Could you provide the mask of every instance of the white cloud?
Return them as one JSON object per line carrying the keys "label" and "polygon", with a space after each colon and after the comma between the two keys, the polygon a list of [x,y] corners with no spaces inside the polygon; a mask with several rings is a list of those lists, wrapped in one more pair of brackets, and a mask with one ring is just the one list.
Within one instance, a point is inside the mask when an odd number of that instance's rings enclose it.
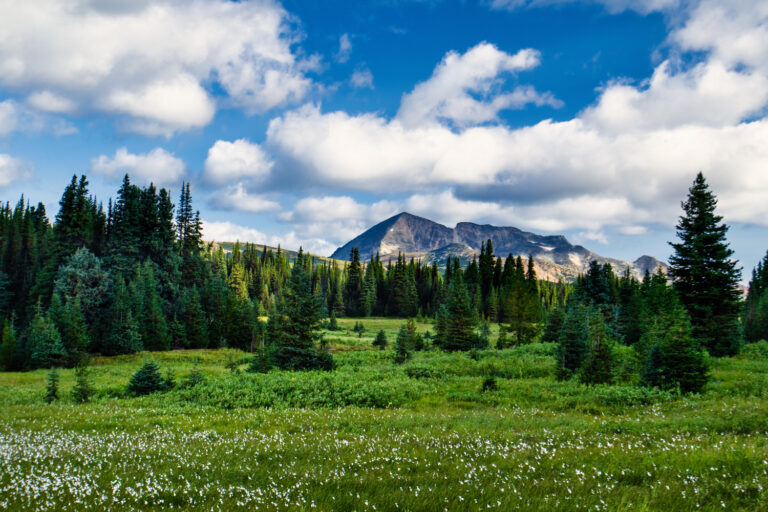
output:
{"label": "white cloud", "polygon": [[602,4],[610,13],[619,13],[628,10],[632,10],[644,14],[648,14],[652,12],[669,10],[677,8],[682,4],[682,0],[492,0],[491,6],[496,9],[513,10],[521,8],[543,7],[547,6],[570,3],[589,3]]}
{"label": "white cloud", "polygon": [[24,162],[7,154],[0,153],[0,187],[4,187],[19,181],[24,180],[30,177],[32,172],[30,167],[25,164]]}
{"label": "white cloud", "polygon": [[185,166],[183,161],[161,148],[156,148],[147,153],[131,154],[123,147],[118,149],[113,157],[103,155],[91,160],[91,171],[104,175],[110,179],[120,179],[126,172],[134,182],[143,183],[152,182],[157,185],[169,185],[178,183],[185,174]]}
{"label": "white cloud", "polygon": [[253,213],[272,212],[278,212],[281,208],[278,202],[273,201],[262,195],[249,193],[243,182],[239,182],[224,189],[214,192],[209,199],[209,204],[217,209],[226,210],[234,210]]}
{"label": "white cloud", "polygon": [[239,139],[232,142],[217,140],[209,150],[204,166],[204,176],[207,182],[220,186],[245,178],[257,180],[263,180],[270,172],[273,165],[269,158],[260,146],[245,139]]}
{"label": "white cloud", "polygon": [[265,244],[272,247],[280,246],[291,250],[296,250],[302,246],[305,251],[315,255],[327,255],[333,252],[337,246],[321,238],[308,238],[300,237],[294,232],[290,232],[280,235],[269,235],[255,229],[235,224],[228,221],[221,222],[205,221],[203,225],[203,231],[204,239],[208,241],[233,241],[248,242],[258,244]]}
{"label": "white cloud", "polygon": [[48,91],[39,91],[29,95],[27,99],[28,103],[35,108],[44,112],[61,113],[70,113],[76,110],[77,106],[75,102],[67,98]]}
{"label": "white cloud", "polygon": [[350,82],[354,88],[368,88],[373,89],[373,76],[370,70],[366,69],[359,69],[352,73],[350,78]]}
{"label": "white cloud", "polygon": [[345,63],[349,60],[352,50],[352,45],[351,40],[349,34],[345,33],[340,36],[339,42],[339,48],[335,56],[336,61],[340,63]]}
{"label": "white cloud", "polygon": [[[427,81],[417,84],[413,91],[403,96],[397,117],[405,126],[410,128],[445,120],[458,126],[467,126],[496,120],[499,111],[512,108],[520,108],[528,104],[559,106],[559,102],[550,93],[539,94],[531,87],[519,87],[511,93],[503,93],[500,89],[502,74],[530,69],[540,65],[540,53],[532,49],[524,49],[511,56],[490,43],[480,43],[462,55],[452,51],[447,54]],[[480,95],[482,99],[476,99],[474,95]]]}
{"label": "white cloud", "polygon": [[222,0],[131,2],[122,3],[87,1],[64,2],[41,0],[33,2],[0,2],[0,17],[3,21],[3,43],[0,47],[0,86],[19,91],[36,90],[29,103],[45,111],[64,112],[94,109],[128,116],[126,127],[140,132],[167,135],[177,131],[202,127],[211,122],[216,106],[208,88],[212,82],[217,82],[229,97],[224,100],[255,113],[300,100],[313,85],[303,72],[313,63],[301,60],[293,53],[292,46],[300,36],[287,12],[273,0],[231,2]]}
{"label": "white cloud", "polygon": [[17,126],[17,116],[16,109],[13,102],[9,100],[0,102],[0,136],[9,134],[15,130]]}

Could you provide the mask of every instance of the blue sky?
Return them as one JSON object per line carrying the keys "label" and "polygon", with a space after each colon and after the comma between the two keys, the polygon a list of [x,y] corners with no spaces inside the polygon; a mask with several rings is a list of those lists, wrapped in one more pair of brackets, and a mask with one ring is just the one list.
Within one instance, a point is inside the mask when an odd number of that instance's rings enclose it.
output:
{"label": "blue sky", "polygon": [[22,192],[33,202],[44,201],[53,217],[61,191],[73,173],[87,173],[94,193],[106,202],[126,171],[141,185],[153,180],[177,193],[183,179],[192,183],[193,200],[205,220],[205,237],[299,246],[324,255],[373,224],[404,210],[450,225],[460,221],[510,225],[541,233],[562,233],[598,253],[631,260],[645,253],[667,258],[681,201],[696,172],[702,170],[720,199],[720,210],[731,227],[731,243],[747,274],[768,248],[768,2],[701,0],[495,0],[269,1],[83,0],[65,3],[48,0],[23,4],[0,1],[0,143],[0,189],[5,200],[15,201]]}

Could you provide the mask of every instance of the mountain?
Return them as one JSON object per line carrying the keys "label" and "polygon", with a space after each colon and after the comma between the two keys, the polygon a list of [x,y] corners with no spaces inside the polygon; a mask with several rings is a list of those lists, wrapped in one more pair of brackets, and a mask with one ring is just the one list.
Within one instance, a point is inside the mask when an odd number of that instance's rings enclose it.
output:
{"label": "mountain", "polygon": [[352,246],[359,248],[362,260],[368,259],[378,252],[383,260],[396,256],[401,252],[430,263],[436,262],[442,267],[449,258],[459,257],[464,264],[478,254],[482,243],[492,239],[495,255],[503,257],[510,254],[526,257],[531,254],[534,258],[539,276],[546,279],[571,279],[586,271],[591,261],[611,264],[615,272],[622,273],[628,268],[632,274],[639,278],[647,271],[654,272],[659,266],[666,270],[666,264],[650,256],[643,256],[632,262],[605,257],[592,252],[580,245],[573,245],[562,235],[546,236],[524,231],[514,227],[501,227],[462,222],[452,229],[430,220],[403,212],[374,226],[335,251],[330,258],[348,260]]}

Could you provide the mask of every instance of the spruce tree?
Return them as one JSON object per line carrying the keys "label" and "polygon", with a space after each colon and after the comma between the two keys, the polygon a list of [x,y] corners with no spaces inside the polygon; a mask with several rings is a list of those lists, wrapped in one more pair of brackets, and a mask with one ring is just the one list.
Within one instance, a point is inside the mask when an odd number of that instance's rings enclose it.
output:
{"label": "spruce tree", "polygon": [[131,378],[127,389],[128,393],[137,396],[145,395],[159,391],[165,391],[168,387],[168,383],[161,375],[158,365],[153,361],[146,359],[141,367]]}
{"label": "spruce tree", "polygon": [[411,358],[412,347],[412,337],[406,324],[402,324],[398,332],[394,349],[395,349],[395,353],[394,360],[397,364],[401,364]]}
{"label": "spruce tree", "polygon": [[716,356],[727,356],[736,354],[740,346],[740,338],[738,320],[740,292],[738,288],[741,272],[736,261],[731,259],[733,252],[728,246],[726,235],[729,227],[722,222],[722,217],[716,214],[717,201],[701,173],[697,174],[686,200],[681,204],[685,214],[680,217],[676,233],[681,242],[669,244],[674,248],[674,254],[670,259],[670,272],[677,292],[690,317],[694,338]]}
{"label": "spruce tree", "polygon": [[752,272],[752,277],[749,283],[749,290],[745,301],[743,314],[744,332],[746,340],[751,343],[761,340],[768,340],[768,253]]}
{"label": "spruce tree", "polygon": [[58,393],[58,389],[59,377],[57,372],[55,368],[52,368],[47,377],[46,394],[45,399],[48,404],[52,403],[54,401],[59,399]]}
{"label": "spruce tree", "polygon": [[62,358],[66,355],[66,351],[61,341],[60,334],[51,320],[48,316],[42,314],[39,308],[32,321],[27,332],[27,343],[30,355],[30,365],[35,368],[49,367],[55,363],[60,362]]}
{"label": "spruce tree", "polygon": [[665,389],[674,389],[679,388],[683,392],[699,392],[708,381],[708,365],[699,343],[694,337],[692,328],[686,312],[682,306],[678,305],[664,315],[657,318],[650,335],[657,340],[650,350],[641,381],[646,385],[659,387]]}
{"label": "spruce tree", "polygon": [[377,347],[381,350],[385,349],[388,343],[386,335],[382,328],[378,333],[372,344],[372,345]]}
{"label": "spruce tree", "polygon": [[304,265],[302,250],[300,251],[291,271],[291,275],[281,307],[270,319],[270,330],[273,346],[272,363],[279,368],[289,370],[331,370],[334,365],[331,355],[327,351],[319,350],[316,344],[321,341],[320,325],[322,318],[322,298],[312,293],[310,276]]}
{"label": "spruce tree", "polygon": [[351,249],[350,258],[351,262],[347,269],[347,277],[345,290],[346,306],[346,312],[348,316],[360,316],[364,313],[362,305],[362,294],[363,276],[359,250],[356,246]]}
{"label": "spruce tree", "polygon": [[582,366],[579,372],[579,376],[581,381],[588,384],[609,384],[613,382],[613,374],[615,363],[613,349],[613,342],[608,335],[608,330],[601,313],[593,313],[590,318],[589,337],[586,357]]}
{"label": "spruce tree", "polygon": [[75,368],[75,385],[72,391],[73,400],[78,403],[85,403],[90,401],[90,399],[94,393],[92,386],[88,369],[88,364],[87,359],[83,359]]}
{"label": "spruce tree", "polygon": [[474,329],[476,321],[475,313],[472,309],[466,287],[460,273],[452,278],[446,303],[439,308],[436,329],[436,345],[440,348],[447,351],[464,351],[469,350],[473,347],[475,340]]}
{"label": "spruce tree", "polygon": [[589,326],[589,310],[580,303],[570,307],[566,313],[562,328],[560,333],[558,346],[556,350],[557,374],[558,379],[567,379],[579,371],[588,352]]}
{"label": "spruce tree", "polygon": [[18,351],[17,339],[10,320],[6,318],[4,321],[2,332],[2,342],[0,345],[0,368],[4,371],[13,371],[20,370],[22,365],[21,364],[17,357]]}

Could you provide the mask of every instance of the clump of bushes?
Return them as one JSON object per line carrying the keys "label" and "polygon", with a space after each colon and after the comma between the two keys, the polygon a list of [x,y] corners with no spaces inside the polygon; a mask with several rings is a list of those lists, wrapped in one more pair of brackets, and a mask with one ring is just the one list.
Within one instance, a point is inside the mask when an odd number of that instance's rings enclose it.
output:
{"label": "clump of bushes", "polygon": [[169,372],[164,379],[161,375],[159,367],[154,361],[147,359],[142,366],[131,378],[127,390],[129,394],[136,396],[148,395],[155,392],[166,391],[174,386],[173,375]]}

